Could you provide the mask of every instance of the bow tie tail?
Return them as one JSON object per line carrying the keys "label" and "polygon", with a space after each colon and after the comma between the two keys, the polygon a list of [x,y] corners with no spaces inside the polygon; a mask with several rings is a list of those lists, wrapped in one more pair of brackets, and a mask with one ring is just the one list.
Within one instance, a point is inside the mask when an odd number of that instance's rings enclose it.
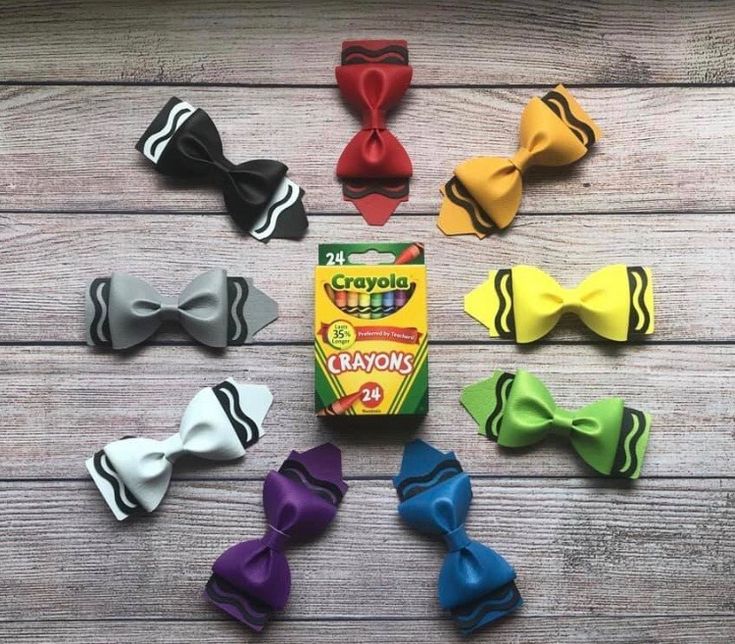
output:
{"label": "bow tie tail", "polygon": [[461,630],[463,635],[468,635],[491,623],[496,621],[508,615],[522,606],[523,602],[514,580],[476,600],[451,610],[451,615]]}

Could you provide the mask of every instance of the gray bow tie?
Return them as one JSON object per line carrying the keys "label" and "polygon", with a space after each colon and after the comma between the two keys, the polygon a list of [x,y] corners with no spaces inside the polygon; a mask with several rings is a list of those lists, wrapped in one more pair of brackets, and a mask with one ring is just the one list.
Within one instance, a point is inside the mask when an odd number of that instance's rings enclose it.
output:
{"label": "gray bow tie", "polygon": [[252,280],[239,277],[228,277],[224,269],[214,269],[197,276],[178,297],[165,297],[145,281],[124,273],[114,272],[111,277],[95,279],[89,286],[86,296],[87,344],[122,349],[136,345],[153,335],[164,320],[175,320],[197,341],[212,347],[222,347],[250,342],[256,333],[278,317],[277,303],[252,285]]}

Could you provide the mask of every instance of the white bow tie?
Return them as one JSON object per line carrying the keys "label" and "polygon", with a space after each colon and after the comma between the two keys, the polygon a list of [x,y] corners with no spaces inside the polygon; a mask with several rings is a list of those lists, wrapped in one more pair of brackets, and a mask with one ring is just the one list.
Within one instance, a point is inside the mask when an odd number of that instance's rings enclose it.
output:
{"label": "white bow tie", "polygon": [[132,515],[155,510],[166,493],[172,474],[173,464],[183,453],[217,461],[231,460],[243,456],[247,448],[259,440],[263,434],[262,423],[272,403],[272,395],[265,385],[240,385],[230,378],[218,385],[200,390],[189,403],[183,415],[178,432],[163,440],[129,437],[110,443],[86,462],[87,469],[108,505],[118,520],[123,520]]}

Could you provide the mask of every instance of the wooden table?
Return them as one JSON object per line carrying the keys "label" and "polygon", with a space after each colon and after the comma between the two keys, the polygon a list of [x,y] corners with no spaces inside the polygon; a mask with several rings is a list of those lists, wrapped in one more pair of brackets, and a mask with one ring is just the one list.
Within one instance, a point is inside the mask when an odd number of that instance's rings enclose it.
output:
{"label": "wooden table", "polygon": [[[526,604],[519,613],[475,638],[485,642],[732,642],[735,637],[735,334],[733,310],[735,295],[735,6],[726,2],[516,2],[501,6],[483,2],[267,2],[27,2],[0,7],[0,588],[0,638],[9,642],[362,642],[423,643],[463,641],[436,604],[436,581],[444,546],[402,527],[391,482],[405,441],[417,435],[457,454],[472,475],[475,494],[467,529],[513,562]],[[425,240],[430,273],[431,413],[419,430],[334,430],[312,417],[311,276],[320,241],[355,240]],[[225,618],[200,596],[213,559],[232,542],[259,535],[264,527],[260,499],[263,476],[291,450],[327,440],[341,446],[350,490],[334,524],[322,539],[289,552],[294,579],[291,600],[259,639]],[[84,460],[111,439],[135,432],[159,438],[175,430],[183,407],[197,390],[228,375],[270,385],[275,397],[264,440],[239,463],[181,463],[162,507],[152,516],[120,526],[107,510],[84,468]],[[83,291],[90,278],[125,269],[172,293],[199,272],[216,265],[249,277],[281,303],[281,317],[249,347],[214,354],[171,332],[130,355],[94,351],[84,345]],[[561,442],[551,441],[520,455],[506,454],[478,436],[458,402],[460,387],[497,369],[523,367],[542,375],[561,404],[573,406],[616,393],[655,417],[643,478],[630,485],[598,478]],[[536,263],[570,286],[596,267],[615,262],[651,265],[655,276],[657,328],[651,340],[619,347],[601,341],[571,319],[546,340],[527,349],[493,340],[461,310],[461,297],[493,267]],[[306,240],[263,245],[237,234],[216,191],[165,181],[132,147],[152,117],[172,93],[206,109],[215,119],[232,160],[271,156],[289,164],[291,177],[305,188],[312,223]],[[604,130],[604,138],[586,160],[572,167],[529,176],[520,213],[509,233],[484,240],[443,237],[435,227],[440,185],[458,161],[473,154],[514,152],[520,111],[527,99],[565,81]],[[334,172],[336,158],[359,124],[338,98],[333,73],[343,37],[407,37],[416,81],[389,123],[415,162],[410,199],[383,229],[369,228],[342,197]]]}

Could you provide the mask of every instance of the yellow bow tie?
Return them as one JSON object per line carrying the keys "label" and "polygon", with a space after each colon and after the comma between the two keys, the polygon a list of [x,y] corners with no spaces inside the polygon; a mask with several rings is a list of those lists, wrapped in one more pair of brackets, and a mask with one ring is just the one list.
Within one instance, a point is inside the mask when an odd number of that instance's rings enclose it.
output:
{"label": "yellow bow tie", "polygon": [[522,112],[520,128],[520,148],[511,158],[481,157],[469,159],[455,168],[455,174],[441,190],[443,197],[437,225],[447,235],[475,234],[482,239],[496,228],[506,228],[512,221],[521,203],[522,175],[531,166],[562,166],[570,164],[585,156],[590,146],[601,137],[601,131],[565,87],[559,85],[542,98],[533,97]]}
{"label": "yellow bow tie", "polygon": [[654,315],[651,272],[649,268],[627,266],[620,264],[605,267],[591,274],[577,288],[565,289],[543,271],[533,266],[518,266],[508,269],[490,271],[488,280],[465,296],[464,305],[465,311],[488,328],[490,335],[525,343],[537,340],[548,334],[565,312],[572,312],[578,315],[587,326],[600,336],[617,341],[625,341],[636,335],[646,335],[654,332]]}

